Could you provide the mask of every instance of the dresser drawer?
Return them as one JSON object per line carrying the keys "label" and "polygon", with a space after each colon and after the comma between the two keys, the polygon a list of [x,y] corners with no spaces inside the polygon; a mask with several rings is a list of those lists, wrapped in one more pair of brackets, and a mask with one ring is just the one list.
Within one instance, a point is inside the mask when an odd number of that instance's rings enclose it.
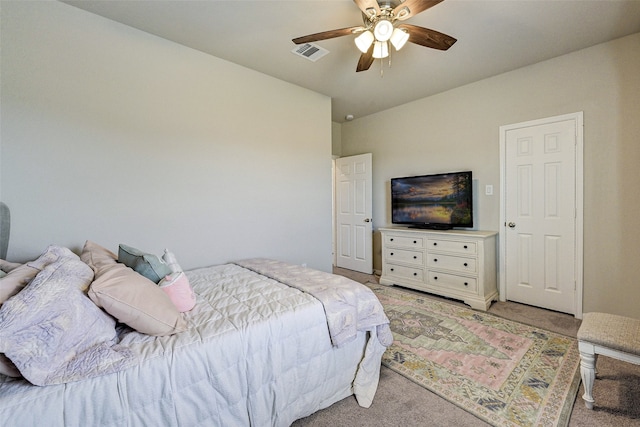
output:
{"label": "dresser drawer", "polygon": [[453,275],[435,271],[429,271],[428,276],[429,277],[428,284],[432,286],[444,287],[473,293],[477,293],[477,279],[466,277]]}
{"label": "dresser drawer", "polygon": [[404,266],[392,264],[385,264],[383,274],[387,276],[400,278],[401,279],[411,279],[409,280],[424,282],[424,270],[419,268],[415,268]]}
{"label": "dresser drawer", "polygon": [[387,248],[384,255],[386,262],[400,262],[404,263],[417,265],[422,266],[424,265],[424,253],[419,251],[414,251],[402,249],[394,248]]}
{"label": "dresser drawer", "polygon": [[420,249],[424,248],[425,244],[425,238],[420,236],[412,237],[414,236],[394,235],[385,235],[385,244],[391,246],[395,246],[409,248],[415,248]]}
{"label": "dresser drawer", "polygon": [[432,239],[428,239],[427,244],[428,250],[433,251],[455,252],[456,253],[477,254],[477,246],[476,242],[449,240]]}
{"label": "dresser drawer", "polygon": [[427,256],[427,266],[430,268],[437,268],[450,270],[464,273],[473,274],[477,273],[477,261],[475,258],[471,258],[448,255],[433,253],[429,253]]}

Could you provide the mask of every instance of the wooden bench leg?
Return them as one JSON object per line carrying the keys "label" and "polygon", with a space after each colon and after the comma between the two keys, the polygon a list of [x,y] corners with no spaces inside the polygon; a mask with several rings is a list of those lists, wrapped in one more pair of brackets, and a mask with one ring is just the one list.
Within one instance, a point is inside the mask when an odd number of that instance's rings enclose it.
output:
{"label": "wooden bench leg", "polygon": [[594,382],[597,374],[595,367],[599,355],[634,364],[640,365],[640,344],[637,339],[640,335],[640,319],[636,319],[602,313],[586,313],[577,334],[578,346],[581,358],[580,369],[584,390],[583,400],[587,409],[593,409],[595,401],[593,395]]}
{"label": "wooden bench leg", "polygon": [[585,402],[585,406],[589,409],[593,409],[594,401],[592,393],[595,377],[595,369],[596,357],[593,346],[581,345],[585,343],[580,343],[580,351],[581,361],[580,366],[581,376],[585,391],[582,397]]}

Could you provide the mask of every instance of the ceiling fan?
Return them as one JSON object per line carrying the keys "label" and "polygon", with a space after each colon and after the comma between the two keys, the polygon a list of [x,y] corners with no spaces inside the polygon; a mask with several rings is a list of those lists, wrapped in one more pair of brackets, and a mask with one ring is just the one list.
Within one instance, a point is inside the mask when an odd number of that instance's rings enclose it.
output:
{"label": "ceiling fan", "polygon": [[364,25],[326,31],[292,39],[295,44],[307,43],[349,35],[358,35],[354,40],[357,47],[362,53],[357,65],[357,72],[368,70],[375,59],[389,57],[390,43],[397,50],[401,49],[407,41],[426,47],[442,50],[447,50],[458,40],[437,31],[401,22],[438,4],[444,0],[391,0],[387,1],[365,0],[354,0],[363,15]]}

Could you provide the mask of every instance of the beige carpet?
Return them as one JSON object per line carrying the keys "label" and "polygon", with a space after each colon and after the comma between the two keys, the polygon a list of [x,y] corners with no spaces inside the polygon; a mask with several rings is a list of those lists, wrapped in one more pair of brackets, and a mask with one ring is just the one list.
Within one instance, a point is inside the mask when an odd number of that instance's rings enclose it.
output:
{"label": "beige carpet", "polygon": [[[366,409],[360,407],[352,396],[344,399],[327,408],[294,423],[294,427],[311,426],[363,426],[399,427],[428,426],[488,426],[484,422],[440,397],[387,368],[382,367],[379,387],[372,406]],[[623,427],[640,426],[640,367],[602,356],[598,360],[598,377],[594,386],[596,406],[593,411],[587,410],[581,398],[584,391],[581,385],[569,422],[569,427]],[[510,302],[496,302],[489,309],[490,313],[551,331],[575,337],[580,324],[573,316]],[[344,275],[362,283],[377,282],[376,277],[337,268],[335,273]],[[438,297],[422,294],[431,298],[444,300]]]}

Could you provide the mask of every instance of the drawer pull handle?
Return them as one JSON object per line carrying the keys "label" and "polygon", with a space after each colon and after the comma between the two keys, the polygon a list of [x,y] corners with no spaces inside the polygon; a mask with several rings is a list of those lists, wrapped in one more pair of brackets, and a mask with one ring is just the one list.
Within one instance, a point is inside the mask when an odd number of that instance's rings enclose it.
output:
{"label": "drawer pull handle", "polygon": [[434,259],[434,262],[437,262],[438,260],[439,259]]}
{"label": "drawer pull handle", "polygon": [[394,241],[394,239],[392,238],[390,238],[390,241]]}
{"label": "drawer pull handle", "polygon": [[415,276],[417,276],[417,273],[415,272],[412,274]]}
{"label": "drawer pull handle", "polygon": [[434,276],[434,280],[438,280],[438,277],[436,276]]}
{"label": "drawer pull handle", "polygon": [[417,244],[417,241],[415,240],[412,242],[415,244]]}
{"label": "drawer pull handle", "polygon": [[395,253],[390,253],[390,256],[393,256],[394,254]]}
{"label": "drawer pull handle", "polygon": [[467,249],[469,247],[466,245],[464,245],[464,249]]}
{"label": "drawer pull handle", "polygon": [[392,268],[390,268],[390,271],[394,271],[394,269]]}
{"label": "drawer pull handle", "polygon": [[464,282],[464,286],[468,286],[468,282]]}
{"label": "drawer pull handle", "polygon": [[462,264],[466,267],[468,266],[468,263],[466,263]]}
{"label": "drawer pull handle", "polygon": [[417,256],[413,255],[415,256],[412,258],[417,259]]}
{"label": "drawer pull handle", "polygon": [[433,246],[437,246],[437,242],[435,242],[434,241]]}

